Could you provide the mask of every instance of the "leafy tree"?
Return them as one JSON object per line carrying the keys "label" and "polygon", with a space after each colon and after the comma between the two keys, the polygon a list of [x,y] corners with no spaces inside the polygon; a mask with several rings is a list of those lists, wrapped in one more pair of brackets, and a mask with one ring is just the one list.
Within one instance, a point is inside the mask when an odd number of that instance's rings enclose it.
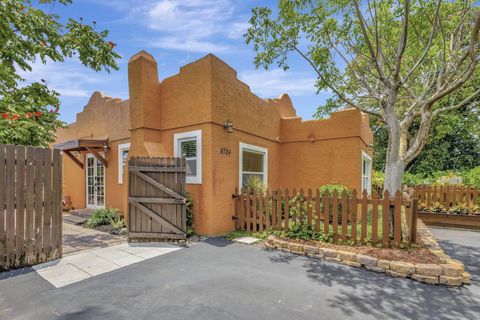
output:
{"label": "leafy tree", "polygon": [[27,72],[32,70],[32,64],[39,61],[44,64],[48,61],[61,62],[66,58],[77,57],[83,65],[96,71],[118,69],[115,59],[121,57],[114,51],[115,43],[107,41],[108,31],[95,31],[95,21],[91,25],[83,23],[83,19],[75,20],[69,18],[67,23],[61,23],[59,15],[52,13],[55,4],[68,5],[72,0],[39,0],[40,8],[35,8],[29,0],[1,0],[0,6],[0,143],[7,143],[40,146],[46,146],[55,139],[55,130],[64,124],[58,120],[58,113],[60,104],[59,99],[60,94],[49,88],[45,80],[39,79],[35,82],[29,84],[20,76],[20,72]]}
{"label": "leafy tree", "polygon": [[288,69],[287,58],[291,52],[303,59],[318,75],[317,90],[330,89],[335,95],[320,109],[320,113],[328,113],[341,107],[352,107],[378,118],[386,127],[388,132],[384,188],[392,193],[401,190],[402,177],[408,165],[420,154],[428,139],[432,125],[441,115],[460,109],[470,110],[478,108],[480,94],[478,62],[479,52],[480,9],[470,1],[430,1],[424,0],[404,1],[280,0],[277,13],[266,7],[254,8],[246,38],[247,43],[252,43],[256,54],[254,61],[256,67],[268,67],[275,63],[284,69]]}
{"label": "leafy tree", "polygon": [[[424,148],[417,158],[415,159],[407,166],[406,171],[424,176],[431,176],[434,172],[441,171],[464,171],[480,165],[480,120],[478,114],[464,110],[460,110],[440,115],[437,120],[432,124],[431,133],[428,138]],[[374,122],[374,157],[373,166],[375,170],[384,171],[385,167],[385,158],[388,142],[388,133],[387,128],[378,122]]]}

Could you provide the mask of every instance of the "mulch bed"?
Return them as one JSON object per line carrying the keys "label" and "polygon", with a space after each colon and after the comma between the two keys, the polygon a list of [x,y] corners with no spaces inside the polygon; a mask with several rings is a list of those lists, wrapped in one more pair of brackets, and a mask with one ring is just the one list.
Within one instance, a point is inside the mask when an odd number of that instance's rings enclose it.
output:
{"label": "mulch bed", "polygon": [[351,252],[368,255],[376,258],[395,261],[402,261],[416,263],[442,263],[443,261],[438,257],[431,253],[427,248],[418,246],[407,249],[393,248],[379,248],[366,246],[344,245],[334,244],[318,241],[307,241],[298,239],[280,238],[280,239],[291,242],[306,244],[343,251]]}

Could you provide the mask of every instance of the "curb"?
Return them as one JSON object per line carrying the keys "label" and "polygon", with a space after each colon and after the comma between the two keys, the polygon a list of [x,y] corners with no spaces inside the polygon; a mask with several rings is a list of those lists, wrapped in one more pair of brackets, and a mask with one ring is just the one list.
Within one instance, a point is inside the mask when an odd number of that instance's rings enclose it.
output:
{"label": "curb", "polygon": [[440,284],[455,287],[470,283],[470,277],[469,273],[465,272],[463,263],[457,260],[452,259],[447,255],[443,251],[437,244],[433,249],[428,248],[432,253],[441,259],[443,263],[413,263],[409,262],[380,259],[368,255],[322,247],[321,244],[317,245],[310,245],[293,242],[270,235],[267,238],[264,244],[265,247],[291,253],[343,264],[352,267],[363,268],[370,271],[387,274],[394,277],[408,278],[412,280],[434,285]]}

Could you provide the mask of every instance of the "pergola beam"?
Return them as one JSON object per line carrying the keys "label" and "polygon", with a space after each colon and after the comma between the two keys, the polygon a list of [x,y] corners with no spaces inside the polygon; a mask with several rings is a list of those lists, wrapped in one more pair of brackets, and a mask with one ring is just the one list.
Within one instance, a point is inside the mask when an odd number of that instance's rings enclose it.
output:
{"label": "pergola beam", "polygon": [[83,164],[80,160],[79,160],[68,150],[64,151],[63,150],[64,154],[65,154],[75,163],[83,170],[84,165]]}
{"label": "pergola beam", "polygon": [[87,150],[94,155],[95,158],[101,162],[106,167],[108,167],[108,162],[98,151],[98,149],[89,147],[86,147]]}

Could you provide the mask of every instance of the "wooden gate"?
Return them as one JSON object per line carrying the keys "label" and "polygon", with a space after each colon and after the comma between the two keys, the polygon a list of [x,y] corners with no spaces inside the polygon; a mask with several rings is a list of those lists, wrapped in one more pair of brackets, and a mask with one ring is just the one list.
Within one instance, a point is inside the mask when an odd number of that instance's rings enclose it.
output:
{"label": "wooden gate", "polygon": [[0,270],[25,266],[56,259],[62,255],[62,217],[61,202],[62,172],[60,151],[42,148],[6,145],[0,144]]}
{"label": "wooden gate", "polygon": [[150,241],[170,239],[177,240],[186,238],[186,158],[155,158],[133,157],[129,159],[129,166],[128,231],[128,241]]}

